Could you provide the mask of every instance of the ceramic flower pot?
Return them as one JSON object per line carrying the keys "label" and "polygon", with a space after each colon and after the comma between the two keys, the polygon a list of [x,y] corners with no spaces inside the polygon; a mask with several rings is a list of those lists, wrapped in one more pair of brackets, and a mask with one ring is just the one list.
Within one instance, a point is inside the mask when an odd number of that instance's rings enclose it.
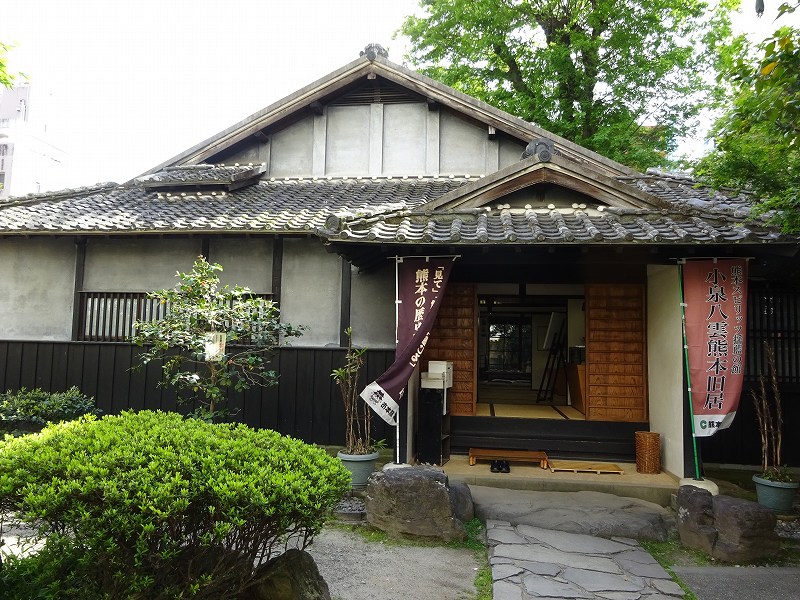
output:
{"label": "ceramic flower pot", "polygon": [[369,476],[375,469],[376,462],[379,456],[378,452],[362,455],[355,455],[347,454],[339,450],[337,456],[351,473],[351,487],[355,490],[362,490],[366,488],[367,480]]}
{"label": "ceramic flower pot", "polygon": [[800,484],[797,482],[781,482],[765,479],[755,474],[752,479],[755,484],[756,488],[758,503],[777,512],[783,513],[791,511],[794,498]]}

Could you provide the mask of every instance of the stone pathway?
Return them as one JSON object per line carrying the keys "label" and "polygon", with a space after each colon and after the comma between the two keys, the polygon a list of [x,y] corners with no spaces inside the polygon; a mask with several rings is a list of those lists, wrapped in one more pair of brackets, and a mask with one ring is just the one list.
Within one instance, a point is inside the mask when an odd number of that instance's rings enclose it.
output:
{"label": "stone pathway", "polygon": [[661,566],[633,539],[620,537],[609,539],[546,529],[524,524],[513,525],[506,521],[488,520],[487,525],[487,537],[493,577],[493,600],[601,599],[606,600],[664,600],[681,598],[685,594]]}

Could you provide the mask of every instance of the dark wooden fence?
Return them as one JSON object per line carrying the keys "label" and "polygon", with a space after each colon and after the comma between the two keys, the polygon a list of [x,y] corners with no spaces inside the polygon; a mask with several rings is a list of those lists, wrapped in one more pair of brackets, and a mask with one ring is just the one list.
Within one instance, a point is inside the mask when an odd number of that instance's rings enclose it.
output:
{"label": "dark wooden fence", "polygon": [[[191,406],[179,405],[174,389],[157,386],[161,376],[160,368],[155,363],[134,371],[141,348],[124,343],[0,341],[0,390],[17,390],[22,387],[61,391],[76,385],[84,394],[94,397],[99,408],[107,414],[129,409],[157,409],[184,412],[191,410]],[[235,419],[254,427],[269,428],[310,442],[328,445],[343,444],[344,412],[338,389],[330,376],[332,370],[344,364],[345,349],[324,349],[283,348],[273,360],[274,367],[280,374],[279,384],[269,388],[258,387],[230,395],[230,405],[239,410]],[[395,352],[388,350],[368,350],[361,380],[363,385],[373,380],[391,364]],[[374,418],[374,439],[385,439],[390,446],[394,445],[394,429],[388,428],[380,418]]]}
{"label": "dark wooden fence", "polygon": [[[95,397],[99,407],[107,414],[127,409],[154,409],[188,411],[192,407],[178,406],[174,389],[157,387],[161,372],[155,364],[137,372],[131,370],[141,349],[125,343],[0,341],[0,390],[16,390],[22,387],[61,391],[75,385],[85,394]],[[795,433],[800,425],[800,296],[796,290],[754,288],[749,293],[746,389],[741,399],[739,411],[732,427],[700,441],[701,455],[705,462],[755,465],[760,462],[760,440],[749,390],[755,385],[758,375],[767,372],[763,344],[764,340],[774,347],[783,397],[785,429],[784,442],[784,462],[793,466],[800,465],[800,437]],[[281,374],[279,385],[269,388],[257,388],[231,395],[231,405],[239,409],[236,419],[252,426],[269,428],[315,443],[335,445],[343,444],[343,410],[338,391],[330,377],[331,369],[343,365],[345,350],[338,348],[284,348],[275,359],[275,367]],[[361,383],[372,381],[392,363],[394,352],[390,350],[371,350],[366,353],[366,364]],[[376,417],[374,437],[394,445],[394,431]]]}
{"label": "dark wooden fence", "polygon": [[800,295],[797,290],[752,287],[748,296],[748,331],[746,355],[745,385],[736,418],[729,429],[722,430],[707,438],[700,438],[701,456],[705,462],[756,465],[760,464],[761,441],[750,391],[758,386],[758,375],[768,375],[767,360],[764,345],[765,341],[773,348],[784,414],[783,461],[791,466],[800,466],[800,436],[796,435],[800,423]]}

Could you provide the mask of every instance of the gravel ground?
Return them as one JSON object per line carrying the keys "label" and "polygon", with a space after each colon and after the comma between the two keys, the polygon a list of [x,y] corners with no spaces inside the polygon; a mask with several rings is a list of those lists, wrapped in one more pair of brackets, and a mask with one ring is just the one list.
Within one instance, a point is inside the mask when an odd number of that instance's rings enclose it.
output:
{"label": "gravel ground", "polygon": [[471,550],[436,547],[396,545],[365,541],[358,533],[338,528],[327,528],[318,536],[307,550],[313,556],[334,600],[461,600],[473,597],[475,592],[474,581],[479,566]]}

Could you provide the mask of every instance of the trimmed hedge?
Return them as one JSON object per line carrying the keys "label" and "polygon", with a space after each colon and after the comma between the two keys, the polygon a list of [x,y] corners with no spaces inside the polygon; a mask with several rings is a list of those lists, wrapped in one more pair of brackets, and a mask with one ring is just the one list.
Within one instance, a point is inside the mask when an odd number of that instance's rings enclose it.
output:
{"label": "trimmed hedge", "polygon": [[37,597],[52,598],[234,598],[254,582],[255,568],[285,550],[288,542],[305,548],[320,530],[329,511],[349,488],[349,474],[339,461],[317,448],[269,430],[254,430],[240,424],[211,424],[172,413],[142,411],[97,419],[90,417],[46,427],[40,434],[6,439],[0,445],[0,510],[15,513],[46,537],[44,550],[36,556],[8,561],[3,575],[9,598]]}
{"label": "trimmed hedge", "polygon": [[99,415],[101,411],[95,406],[94,399],[83,394],[77,387],[73,387],[65,392],[50,392],[40,389],[27,390],[24,386],[18,392],[8,391],[0,394],[0,430],[5,432],[39,430],[48,423],[72,420],[87,414]]}

